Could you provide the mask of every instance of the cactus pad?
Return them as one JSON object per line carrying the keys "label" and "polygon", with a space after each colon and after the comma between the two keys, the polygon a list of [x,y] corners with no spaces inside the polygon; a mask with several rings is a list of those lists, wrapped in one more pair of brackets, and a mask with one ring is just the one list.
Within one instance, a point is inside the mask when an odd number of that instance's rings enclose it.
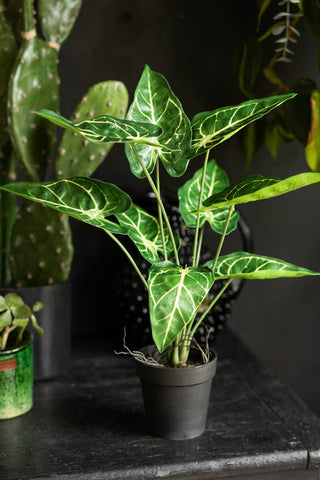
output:
{"label": "cactus pad", "polygon": [[82,4],[82,0],[38,0],[38,12],[40,27],[45,38],[49,42],[53,42],[61,46],[67,38],[77,18]]}
{"label": "cactus pad", "polygon": [[18,213],[12,236],[12,245],[10,259],[14,282],[18,287],[23,286],[40,286],[55,283],[66,280],[69,275],[73,254],[73,249],[71,239],[71,232],[67,216],[40,204],[25,201]]}
{"label": "cactus pad", "polygon": [[[66,130],[64,132],[59,145],[56,161],[56,176],[58,179],[67,178],[74,176],[90,176],[101,163],[112,147],[112,144],[97,144],[90,142],[82,137]],[[99,83],[90,88],[72,115],[71,120],[79,122],[91,117],[96,117],[104,114],[123,119],[125,117],[128,103],[128,94],[126,88],[121,82],[113,81],[108,81]]]}
{"label": "cactus pad", "polygon": [[2,148],[9,139],[7,124],[7,110],[6,106],[7,100],[7,91],[10,74],[13,67],[18,50],[16,42],[13,33],[5,15],[4,11],[0,11],[0,63],[1,67],[0,72],[0,148]]}
{"label": "cactus pad", "polygon": [[57,74],[57,51],[38,38],[34,37],[24,41],[19,53],[10,81],[8,94],[9,124],[10,136],[18,157],[22,164],[29,179],[33,181],[42,181],[49,162],[55,134],[55,128],[35,115],[30,111],[36,111],[42,108],[59,109],[59,82]]}

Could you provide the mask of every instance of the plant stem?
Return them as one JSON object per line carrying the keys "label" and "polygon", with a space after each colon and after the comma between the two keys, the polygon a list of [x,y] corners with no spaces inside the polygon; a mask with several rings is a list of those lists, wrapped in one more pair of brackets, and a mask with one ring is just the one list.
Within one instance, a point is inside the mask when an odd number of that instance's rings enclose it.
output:
{"label": "plant stem", "polygon": [[20,327],[20,329],[16,339],[15,346],[19,346],[21,344],[23,335],[26,327]]}
{"label": "plant stem", "polygon": [[148,289],[148,285],[147,282],[143,276],[136,263],[133,258],[128,251],[124,246],[112,233],[105,230],[108,235],[113,239],[125,254],[131,263],[133,267],[143,283],[146,288],[147,289]]}
{"label": "plant stem", "polygon": [[205,225],[203,225],[200,230],[199,233],[198,247],[196,261],[196,266],[200,265],[199,264],[201,252],[202,244],[204,233]]}
{"label": "plant stem", "polygon": [[141,158],[134,144],[135,143],[129,143],[138,160],[140,165],[143,170],[156,197],[165,221],[166,226],[167,226],[174,253],[175,260],[177,265],[179,265],[179,259],[174,237],[171,226],[160,195],[155,184],[154,183]]}
{"label": "plant stem", "polygon": [[8,339],[9,334],[17,327],[13,326],[13,327],[8,326],[6,327],[5,327],[3,335],[2,334],[1,350],[3,350],[7,347],[6,346]]}
{"label": "plant stem", "polygon": [[230,284],[233,278],[229,278],[228,280],[219,292],[215,297],[202,315],[194,326],[190,333],[190,335],[191,339],[194,335],[196,331],[203,321],[204,319],[212,308],[217,302],[228,287]]}
{"label": "plant stem", "polygon": [[[159,222],[161,233],[163,248],[164,259],[167,260],[168,258],[167,254],[165,238],[163,224],[163,219],[160,205],[158,201],[157,200],[158,214]],[[159,163],[159,159],[157,159],[156,168],[156,184],[157,190],[160,197],[160,174]]]}
{"label": "plant stem", "polygon": [[[198,239],[200,223],[200,212],[198,211],[196,220],[196,224],[194,241],[193,256],[192,266],[194,267],[198,266],[197,262],[198,254]],[[205,179],[207,165],[209,157],[210,152],[210,148],[206,153],[203,168],[199,195],[198,206],[198,210],[201,208]]]}
{"label": "plant stem", "polygon": [[214,271],[220,254],[224,241],[232,214],[234,210],[234,205],[231,205],[229,208],[228,216],[227,217],[223,232],[221,236],[217,250],[215,256],[212,266],[213,273]]}

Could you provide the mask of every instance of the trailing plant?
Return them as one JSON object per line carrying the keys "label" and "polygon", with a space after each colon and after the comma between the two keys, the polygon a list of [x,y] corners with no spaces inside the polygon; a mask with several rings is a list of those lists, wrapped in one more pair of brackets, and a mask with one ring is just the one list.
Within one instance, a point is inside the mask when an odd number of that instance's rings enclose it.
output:
{"label": "trailing plant", "polygon": [[[237,48],[234,58],[234,68],[239,90],[248,98],[254,98],[263,92],[272,95],[290,92],[297,92],[297,98],[285,105],[281,112],[277,111],[265,121],[258,124],[252,124],[241,134],[241,143],[245,153],[247,166],[250,166],[254,155],[262,145],[266,145],[273,158],[277,158],[280,147],[283,141],[298,140],[305,148],[305,155],[307,163],[312,171],[320,171],[320,129],[319,124],[320,94],[316,81],[311,78],[306,78],[302,72],[299,77],[288,83],[286,78],[290,72],[290,65],[294,59],[296,45],[300,40],[301,32],[308,32],[318,43],[320,39],[320,6],[318,0],[282,0],[276,3],[269,0],[257,0],[257,24],[256,33],[251,35]],[[273,18],[270,22],[270,11]]]}
{"label": "trailing plant", "polygon": [[[23,335],[26,328],[30,321],[37,332],[43,335],[44,333],[43,329],[38,324],[35,315],[35,313],[41,310],[44,306],[42,302],[36,301],[32,308],[25,304],[22,298],[13,292],[0,297],[0,349],[5,350],[9,343],[11,348],[12,346],[17,347],[21,345],[23,341]],[[12,332],[15,332],[15,337],[14,342],[11,340]]]}
{"label": "trailing plant", "polygon": [[[32,112],[44,108],[59,109],[60,82],[58,74],[58,65],[60,48],[69,36],[82,4],[82,0],[38,0],[35,7],[32,0],[0,0],[0,126],[0,184],[16,181],[18,174],[29,181],[38,182],[50,177],[60,179],[75,175],[91,175],[108,153],[113,144],[93,144],[66,131],[54,149],[55,127]],[[69,276],[73,254],[71,231],[67,217],[41,205],[26,201],[18,207],[14,199],[1,191],[0,198],[0,287],[40,286],[63,281]],[[124,84],[116,81],[104,81],[90,88],[72,114],[72,119],[79,120],[107,112],[120,118],[125,116],[129,97]]]}
{"label": "trailing plant", "polygon": [[[102,229],[123,251],[136,271],[149,296],[149,307],[152,335],[159,352],[165,352],[170,365],[186,365],[194,334],[202,321],[235,278],[260,279],[314,275],[318,273],[275,258],[244,252],[236,252],[225,255],[221,254],[225,237],[237,228],[238,214],[237,205],[277,196],[320,181],[320,173],[307,172],[282,180],[277,178],[253,175],[240,182],[230,186],[226,172],[210,156],[212,148],[226,140],[249,124],[294,97],[293,93],[247,101],[242,104],[199,113],[190,121],[184,112],[181,103],[174,94],[165,78],[146,65],[136,89],[133,102],[125,120],[105,115],[75,123],[50,110],[42,110],[37,114],[96,144],[125,143],[125,152],[133,175],[139,179],[146,179],[157,200],[158,208],[158,217],[153,216],[132,201],[128,195],[115,185],[84,177],[77,177],[49,182],[30,183],[24,182],[12,183],[2,187],[5,191],[14,193],[32,201],[43,203],[62,213]],[[178,189],[179,207],[186,226],[195,230],[193,256],[191,265],[181,265],[179,257],[180,239],[170,224],[161,195],[160,167],[164,167],[169,176],[178,177],[184,174],[191,159],[200,155],[204,156],[203,166]],[[204,230],[207,223],[221,237],[214,257],[201,266],[200,261]],[[121,240],[124,235],[130,238],[142,256],[151,265],[146,279]],[[223,285],[210,304],[200,313],[215,280],[223,280]]]}

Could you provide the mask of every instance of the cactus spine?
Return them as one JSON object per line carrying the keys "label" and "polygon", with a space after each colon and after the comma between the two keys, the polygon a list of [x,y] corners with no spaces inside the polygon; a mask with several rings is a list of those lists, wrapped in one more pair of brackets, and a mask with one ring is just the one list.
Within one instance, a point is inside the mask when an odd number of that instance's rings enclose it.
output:
{"label": "cactus spine", "polygon": [[[91,175],[104,159],[111,147],[102,147],[98,144],[86,145],[80,137],[64,133],[62,137],[54,160],[52,153],[55,137],[55,129],[51,123],[31,113],[42,108],[58,110],[60,82],[57,69],[59,50],[71,31],[81,6],[82,0],[38,0],[36,13],[32,0],[9,0],[6,10],[3,0],[0,0],[0,39],[6,48],[0,55],[0,122],[2,126],[0,136],[0,184],[16,180],[17,174],[17,162],[22,167],[25,177],[30,181],[40,181],[46,178],[50,161],[55,162],[54,170],[56,178],[64,178],[75,175]],[[66,280],[69,275],[73,253],[71,233],[68,218],[55,211],[39,205],[25,201],[18,210],[14,199],[9,195],[0,193],[0,246],[1,252],[0,275],[0,286],[39,286]],[[128,96],[125,86],[119,82],[107,81],[91,87],[74,111],[73,118],[87,118],[91,113],[95,116],[105,113],[124,118],[128,102]],[[44,40],[38,38],[35,26],[35,12],[37,17]]]}

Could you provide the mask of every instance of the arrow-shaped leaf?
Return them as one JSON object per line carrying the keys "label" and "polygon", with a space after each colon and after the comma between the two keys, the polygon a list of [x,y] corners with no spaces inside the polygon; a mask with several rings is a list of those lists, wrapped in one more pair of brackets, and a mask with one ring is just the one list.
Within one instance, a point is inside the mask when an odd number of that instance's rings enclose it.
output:
{"label": "arrow-shaped leaf", "polygon": [[[188,163],[187,154],[190,148],[191,142],[191,127],[190,122],[183,110],[180,102],[172,91],[166,79],[160,74],[154,71],[146,65],[135,92],[134,100],[128,111],[127,119],[139,122],[148,122],[159,126],[162,130],[162,134],[157,138],[153,139],[154,142],[167,148],[155,148],[151,146],[137,145],[137,150],[143,162],[149,173],[153,171],[157,157],[159,156],[165,168],[170,175],[176,177],[182,175],[185,171]],[[131,170],[137,177],[142,178],[145,176],[140,164],[131,148],[127,144],[126,149],[126,154],[129,161]]]}
{"label": "arrow-shaped leaf", "polygon": [[[192,179],[187,181],[178,191],[179,199],[179,208],[184,221],[188,227],[196,228],[197,214],[191,213],[198,209],[198,205],[203,171],[203,167],[194,174]],[[226,172],[216,164],[215,160],[211,160],[207,165],[205,177],[204,181],[203,198],[207,198],[213,194],[220,192],[229,186],[229,181]],[[222,234],[228,214],[228,208],[223,208],[210,211],[206,211],[200,214],[200,228],[208,221],[212,229],[217,233]],[[239,213],[234,211],[231,217],[227,232],[228,234],[237,228],[237,224]]]}
{"label": "arrow-shaped leaf", "polygon": [[200,268],[183,268],[169,262],[162,262],[151,267],[149,271],[148,285],[149,295],[149,304],[150,316],[153,338],[158,349],[161,352],[172,343],[177,336],[194,318],[200,306],[212,285],[214,278],[212,271],[208,268],[204,267]]}
{"label": "arrow-shaped leaf", "polygon": [[191,150],[189,157],[191,158],[200,154],[226,140],[250,123],[260,118],[296,95],[292,93],[290,94],[273,96],[260,99],[255,99],[244,102],[237,106],[229,106],[210,111],[198,113],[192,120],[192,126],[193,134]]}
{"label": "arrow-shaped leaf", "polygon": [[39,183],[31,183],[25,182],[11,183],[0,187],[2,189],[21,196],[30,200],[42,203],[59,211],[67,214],[79,220],[90,224],[104,230],[116,233],[126,233],[126,229],[118,224],[107,219],[105,217],[126,211],[131,206],[131,200],[129,196],[114,185],[84,177],[75,177],[71,179]]}
{"label": "arrow-shaped leaf", "polygon": [[305,172],[282,180],[278,178],[270,177],[266,177],[259,175],[253,175],[248,177],[244,180],[229,187],[222,192],[214,195],[210,197],[203,202],[203,206],[200,210],[201,212],[233,205],[271,198],[284,194],[309,185],[315,184],[320,182],[320,173],[310,172]]}
{"label": "arrow-shaped leaf", "polygon": [[[164,254],[160,226],[158,220],[140,207],[132,203],[131,208],[124,212],[125,213],[116,214],[116,217],[121,225],[126,228],[127,234],[135,244],[143,257],[151,263],[155,263],[160,261],[158,253]],[[169,238],[167,228],[164,231],[168,258],[173,257],[173,248]],[[179,244],[179,240],[177,237],[177,245]]]}
{"label": "arrow-shaped leaf", "polygon": [[142,123],[119,119],[111,116],[105,115],[77,123],[72,122],[60,115],[50,110],[41,110],[36,114],[56,124],[82,136],[88,140],[97,143],[119,143],[132,142],[155,145],[149,139],[161,135],[162,129],[155,125],[148,123]]}
{"label": "arrow-shaped leaf", "polygon": [[[309,270],[286,262],[280,259],[244,252],[235,252],[228,255],[221,256],[218,260],[214,274],[216,279],[240,278],[245,279],[271,279],[285,277],[296,277],[312,275],[320,275],[320,273]],[[205,263],[205,265],[211,269],[212,261]]]}

